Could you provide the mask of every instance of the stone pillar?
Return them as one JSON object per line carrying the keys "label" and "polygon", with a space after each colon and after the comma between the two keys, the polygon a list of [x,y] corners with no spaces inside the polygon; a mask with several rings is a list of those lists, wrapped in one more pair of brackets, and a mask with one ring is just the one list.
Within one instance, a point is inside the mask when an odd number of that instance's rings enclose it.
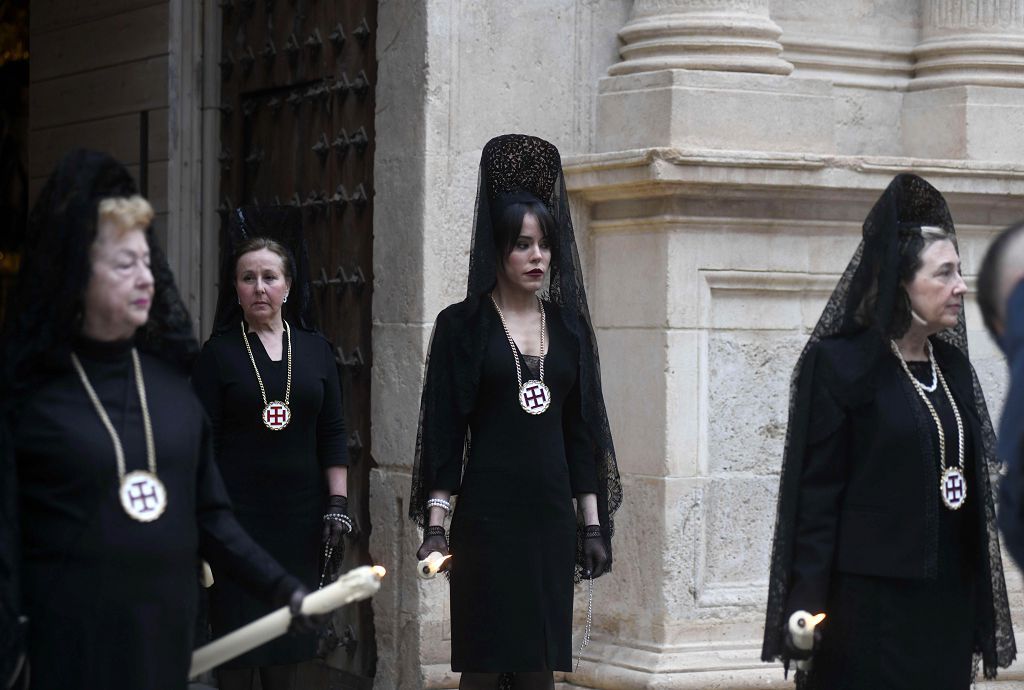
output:
{"label": "stone pillar", "polygon": [[961,86],[985,86],[1024,87],[1024,0],[924,0],[923,39],[915,49],[916,74],[909,88],[916,90]]}
{"label": "stone pillar", "polygon": [[833,136],[830,85],[821,81],[788,79],[793,66],[781,58],[780,29],[770,18],[768,0],[636,0],[629,22],[620,31],[622,60],[609,68],[599,87],[596,148],[607,151],[663,146],[721,149],[800,150],[822,151],[831,149]]}
{"label": "stone pillar", "polygon": [[1024,158],[1024,93],[1019,89],[1024,88],[1024,0],[923,0],[922,39],[914,50],[916,61],[914,78],[910,81],[903,116],[904,142],[907,155],[916,157],[955,158],[1012,162]]}
{"label": "stone pillar", "polygon": [[610,76],[668,69],[727,71],[788,75],[794,67],[780,58],[782,47],[778,40],[782,30],[769,18],[769,0],[636,0],[631,21],[618,33],[625,44],[621,49],[623,61],[609,69]]}

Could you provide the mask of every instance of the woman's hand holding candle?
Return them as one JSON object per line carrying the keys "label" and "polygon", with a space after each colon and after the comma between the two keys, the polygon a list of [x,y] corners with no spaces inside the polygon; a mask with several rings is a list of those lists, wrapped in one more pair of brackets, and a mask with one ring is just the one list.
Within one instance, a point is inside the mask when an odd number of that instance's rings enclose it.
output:
{"label": "woman's hand holding candle", "polygon": [[[444,528],[439,526],[428,526],[425,531],[425,535],[423,541],[416,554],[421,563],[428,560],[434,553],[439,554],[437,560],[450,556],[449,550]],[[449,560],[444,560],[434,572],[446,570],[448,566]]]}
{"label": "woman's hand holding candle", "polygon": [[818,626],[826,617],[824,613],[814,615],[802,610],[793,613],[789,619],[785,638],[787,657],[797,661],[797,669],[806,670],[810,667],[810,660],[819,644],[821,636],[821,630]]}

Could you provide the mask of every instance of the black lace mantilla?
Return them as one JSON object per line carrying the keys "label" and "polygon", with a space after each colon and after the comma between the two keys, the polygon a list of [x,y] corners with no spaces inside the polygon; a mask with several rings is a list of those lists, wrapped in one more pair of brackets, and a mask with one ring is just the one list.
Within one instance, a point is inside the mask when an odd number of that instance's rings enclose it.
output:
{"label": "black lace mantilla", "polygon": [[[81,326],[82,298],[91,273],[90,248],[97,234],[98,208],[101,199],[138,195],[138,188],[125,167],[105,153],[74,149],[60,161],[43,188],[30,215],[22,266],[3,332],[3,379],[0,388],[5,404],[17,394],[70,367],[71,343]],[[154,296],[147,323],[135,333],[137,347],[187,372],[198,351],[187,310],[180,297],[170,267],[151,227],[146,232],[151,255],[151,269],[154,279]]]}
{"label": "black lace mantilla", "polygon": [[[808,438],[815,346],[824,338],[865,333],[865,321],[878,336],[857,339],[866,345],[855,372],[848,372],[857,385],[846,393],[852,398],[870,395],[875,362],[889,353],[888,342],[891,336],[905,331],[906,310],[899,310],[897,300],[906,299],[898,279],[900,232],[911,226],[936,225],[951,233],[956,232],[947,205],[940,193],[920,176],[905,174],[895,177],[864,221],[862,240],[829,299],[798,360],[791,380],[788,425],[780,480],[762,653],[762,660],[770,661],[784,657],[783,635],[793,553],[799,485]],[[1016,650],[1002,566],[991,482],[983,482],[979,489],[988,540],[983,548],[990,585],[980,599],[990,611],[978,616],[982,628],[976,632],[976,658],[980,656],[986,677],[993,678],[998,667],[1007,667],[1015,657]],[[974,403],[981,426],[983,451],[977,475],[991,477],[997,468],[995,435],[978,378],[972,367]],[[962,311],[957,326],[935,336],[969,358],[964,315]],[[865,315],[864,304],[870,305],[870,314]]]}
{"label": "black lace mantilla", "polygon": [[[447,308],[438,318],[438,322],[447,321],[444,328],[435,327],[430,346],[422,395],[409,512],[410,518],[423,527],[427,514],[425,504],[436,469],[449,457],[461,457],[464,468],[471,442],[468,434],[454,439],[446,423],[453,414],[467,413],[475,403],[487,334],[494,314],[487,297],[495,285],[497,264],[492,229],[492,214],[509,194],[528,193],[546,205],[556,223],[547,294],[542,297],[556,306],[562,320],[579,344],[579,370],[583,417],[590,431],[598,476],[598,512],[610,555],[614,528],[613,515],[622,502],[622,488],[601,385],[598,348],[591,320],[558,149],[547,141],[527,135],[511,134],[492,138],[482,151],[466,299]],[[578,538],[577,577],[581,568],[581,546]]]}
{"label": "black lace mantilla", "polygon": [[287,303],[283,305],[283,317],[292,325],[310,331],[316,330],[315,310],[312,293],[307,244],[304,237],[302,210],[286,205],[238,207],[228,214],[225,230],[222,236],[219,292],[214,322],[213,336],[237,328],[243,316],[235,288],[235,252],[241,244],[250,239],[263,237],[271,239],[282,245],[290,255],[292,276]]}

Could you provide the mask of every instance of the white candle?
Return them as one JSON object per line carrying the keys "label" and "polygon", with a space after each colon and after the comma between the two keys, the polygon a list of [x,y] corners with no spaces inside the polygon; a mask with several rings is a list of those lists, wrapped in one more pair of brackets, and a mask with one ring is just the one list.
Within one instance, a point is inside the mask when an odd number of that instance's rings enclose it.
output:
{"label": "white candle", "polygon": [[425,559],[418,561],[416,573],[420,579],[433,579],[442,566],[444,562],[452,556],[446,556],[437,551],[433,551],[427,555]]}
{"label": "white candle", "polygon": [[813,616],[805,611],[797,611],[792,614],[789,620],[789,630],[792,637],[794,646],[799,649],[805,651],[812,651],[814,644],[814,630],[818,623],[825,618],[825,614],[821,613]]}
{"label": "white candle", "polygon": [[[193,652],[190,679],[195,677],[287,632],[292,617],[288,607],[283,607]],[[306,596],[303,600],[301,610],[304,614],[325,614],[352,602],[369,598],[379,590],[381,580],[386,571],[382,566],[363,566],[350,571],[331,584]]]}
{"label": "white candle", "polygon": [[[813,651],[814,645],[814,631],[817,625],[827,616],[823,613],[812,615],[806,611],[801,610],[793,613],[789,619],[788,626],[793,643],[796,648],[808,652]],[[809,670],[811,659],[799,660],[795,663],[799,670]]]}

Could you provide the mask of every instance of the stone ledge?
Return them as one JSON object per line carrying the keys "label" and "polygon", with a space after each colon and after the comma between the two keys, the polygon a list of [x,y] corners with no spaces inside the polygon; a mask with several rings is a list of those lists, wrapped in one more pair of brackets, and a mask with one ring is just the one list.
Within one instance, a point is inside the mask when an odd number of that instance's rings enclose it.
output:
{"label": "stone ledge", "polygon": [[[793,679],[784,679],[781,664],[760,662],[760,641],[743,641],[733,644],[699,645],[659,648],[626,647],[622,642],[612,645],[600,640],[593,640],[584,653],[580,672],[566,674],[566,680],[574,687],[599,688],[605,690],[661,689],[686,690],[753,690],[763,688],[793,688]],[[1013,666],[1001,671],[998,680],[976,683],[978,690],[1024,690],[1024,661],[1018,660]]]}
{"label": "stone ledge", "polygon": [[856,156],[738,150],[732,151],[692,148],[654,147],[566,157],[563,161],[567,188],[587,202],[674,195],[695,185],[739,190],[748,195],[767,190],[834,190],[867,191],[877,195],[897,173],[912,172],[928,178],[947,194],[1001,195],[1024,196],[1024,164],[1000,162],[878,156]]}

